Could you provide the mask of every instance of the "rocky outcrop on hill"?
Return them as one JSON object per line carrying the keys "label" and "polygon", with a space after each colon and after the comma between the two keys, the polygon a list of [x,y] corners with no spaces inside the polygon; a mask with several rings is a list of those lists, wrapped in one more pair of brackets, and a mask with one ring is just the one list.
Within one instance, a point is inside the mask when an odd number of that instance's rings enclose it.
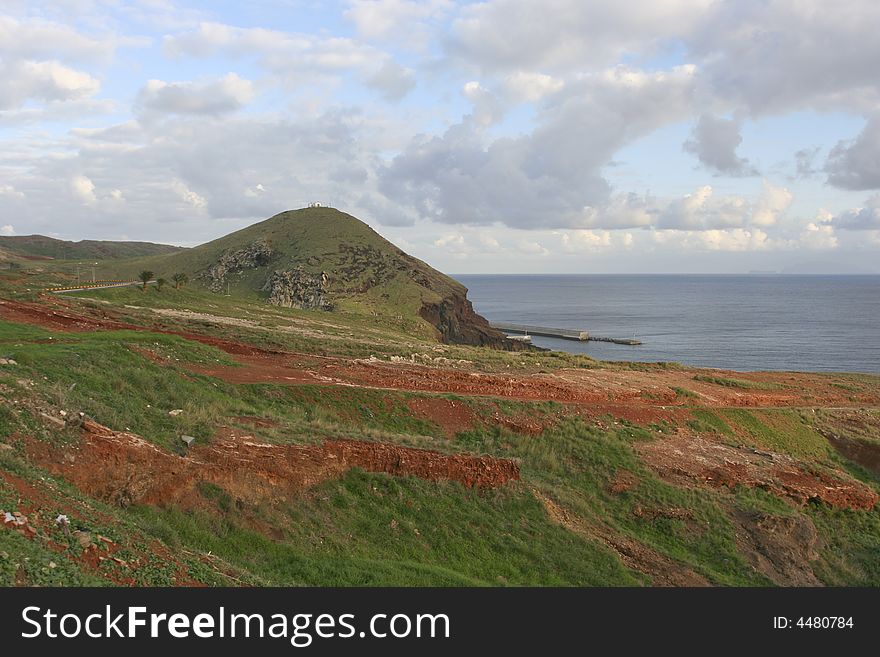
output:
{"label": "rocky outcrop on hill", "polygon": [[223,254],[216,263],[209,268],[205,275],[209,280],[209,286],[212,291],[221,291],[228,274],[265,266],[270,262],[273,252],[267,241],[260,239],[241,249]]}
{"label": "rocky outcrop on hill", "polygon": [[523,348],[523,344],[510,340],[498,330],[492,328],[487,320],[475,312],[470,301],[464,296],[455,294],[443,298],[440,302],[422,305],[419,315],[437,329],[440,341],[448,343],[473,345],[515,350]]}
{"label": "rocky outcrop on hill", "polygon": [[333,306],[327,297],[329,286],[329,278],[326,272],[315,274],[308,273],[300,266],[292,270],[278,271],[272,273],[264,286],[262,291],[269,291],[269,304],[290,308],[331,310]]}

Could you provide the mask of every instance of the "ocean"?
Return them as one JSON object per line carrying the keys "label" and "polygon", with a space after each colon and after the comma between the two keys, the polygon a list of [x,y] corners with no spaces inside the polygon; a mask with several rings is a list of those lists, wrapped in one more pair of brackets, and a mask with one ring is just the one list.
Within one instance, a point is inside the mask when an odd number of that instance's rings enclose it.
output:
{"label": "ocean", "polygon": [[880,373],[880,276],[696,275],[462,275],[454,277],[466,286],[476,311],[490,320],[589,331],[592,335],[640,339],[644,345],[634,346],[534,337],[533,344],[608,360],[647,361],[676,361],[684,364],[744,371],[763,370],[838,371]]}

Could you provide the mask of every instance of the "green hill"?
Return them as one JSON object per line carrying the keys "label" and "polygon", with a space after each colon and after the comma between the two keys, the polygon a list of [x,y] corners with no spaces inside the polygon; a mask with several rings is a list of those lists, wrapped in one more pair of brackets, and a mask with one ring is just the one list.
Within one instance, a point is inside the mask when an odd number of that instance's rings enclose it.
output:
{"label": "green hill", "polygon": [[182,251],[182,247],[144,242],[83,240],[75,242],[62,240],[40,235],[31,235],[27,236],[0,236],[0,248],[22,257],[78,260],[83,259],[111,259],[130,258],[166,254]]}
{"label": "green hill", "polygon": [[275,305],[307,309],[336,310],[374,316],[380,321],[400,322],[413,319],[415,333],[434,337],[445,342],[480,345],[509,346],[503,335],[491,328],[486,320],[474,312],[464,286],[399,249],[355,217],[331,208],[319,207],[287,211],[206,244],[165,256],[137,260],[126,264],[121,274],[132,276],[140,269],[148,269],[167,279],[178,273],[186,273],[192,284],[206,287],[216,292],[237,295],[258,295]]}

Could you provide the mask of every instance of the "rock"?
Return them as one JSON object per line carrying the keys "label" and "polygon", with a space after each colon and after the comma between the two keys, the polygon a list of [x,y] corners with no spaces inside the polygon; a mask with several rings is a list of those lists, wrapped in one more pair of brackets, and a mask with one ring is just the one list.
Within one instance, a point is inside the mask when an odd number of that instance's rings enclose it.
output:
{"label": "rock", "polygon": [[215,264],[210,267],[202,276],[209,279],[209,286],[212,291],[219,292],[224,289],[227,274],[240,272],[249,269],[264,267],[270,262],[273,252],[267,241],[260,239],[245,247],[236,251],[224,253]]}
{"label": "rock", "polygon": [[181,435],[181,441],[185,443],[188,447],[189,446],[197,439],[195,437],[187,435]]}
{"label": "rock", "polygon": [[45,420],[49,422],[59,428],[65,428],[66,424],[65,420],[53,416],[43,412],[40,412],[40,416]]}
{"label": "rock", "polygon": [[86,549],[93,545],[91,533],[83,531],[77,531],[73,533],[76,537],[78,542],[83,549]]}
{"label": "rock", "polygon": [[178,416],[183,413],[183,409],[174,409],[168,412],[169,415],[174,417]]}
{"label": "rock", "polygon": [[327,297],[329,289],[329,278],[326,272],[315,274],[308,273],[299,265],[292,270],[276,271],[270,276],[262,289],[269,292],[269,304],[290,308],[330,310],[334,307]]}
{"label": "rock", "polygon": [[0,358],[0,366],[14,366],[18,364],[16,361],[10,358]]}

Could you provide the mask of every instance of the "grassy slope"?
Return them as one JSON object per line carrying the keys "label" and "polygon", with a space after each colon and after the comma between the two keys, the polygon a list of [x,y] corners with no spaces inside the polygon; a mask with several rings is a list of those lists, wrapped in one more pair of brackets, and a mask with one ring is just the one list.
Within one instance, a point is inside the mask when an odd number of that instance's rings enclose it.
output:
{"label": "grassy slope", "polygon": [[[761,585],[769,582],[751,568],[737,546],[736,513],[807,516],[820,529],[821,558],[815,569],[827,584],[880,584],[880,512],[838,511],[818,504],[795,508],[762,491],[689,490],[666,484],[641,463],[633,445],[656,437],[650,428],[607,422],[604,428],[575,418],[560,422],[534,437],[489,424],[458,434],[451,442],[437,425],[413,416],[405,402],[416,394],[346,388],[234,385],[186,372],[183,363],[225,361],[224,353],[178,337],[142,332],[109,332],[55,335],[30,327],[0,322],[0,355],[14,358],[19,365],[0,367],[0,437],[15,448],[1,452],[0,470],[58,489],[58,505],[81,504],[100,509],[106,516],[94,530],[118,538],[133,552],[146,541],[158,541],[182,555],[212,555],[236,581],[270,584],[634,584],[648,580],[624,567],[601,541],[587,539],[554,523],[531,491],[536,489],[588,523],[600,523],[690,568],[719,585]],[[88,499],[26,462],[14,437],[19,432],[53,441],[76,439],[42,426],[20,401],[28,399],[85,412],[118,430],[128,427],[164,448],[175,449],[181,432],[207,439],[234,416],[249,415],[275,419],[279,428],[250,429],[262,440],[303,443],[325,435],[389,441],[452,452],[486,453],[521,459],[523,481],[496,491],[475,492],[452,483],[434,483],[354,471],[339,480],[325,482],[301,497],[278,503],[244,508],[217,486],[202,486],[204,504],[194,511],[151,507],[113,508]],[[879,479],[819,447],[815,433],[795,411],[741,411],[718,413],[700,411],[693,421],[699,430],[840,464],[876,489]],[[0,532],[0,582],[59,583],[92,583],[96,574],[44,548],[44,540],[59,538],[47,529],[36,542]],[[539,417],[560,410],[553,404],[505,401],[499,408],[505,413]],[[194,578],[209,583],[231,581],[194,557],[185,566]],[[610,482],[623,471],[635,474],[638,484],[621,495],[610,491]],[[5,481],[0,482],[0,508],[28,500]],[[173,574],[158,566],[143,570],[141,583],[168,583]],[[162,367],[141,355],[142,348],[179,360],[180,366]],[[640,513],[638,509],[685,509],[686,518]],[[486,401],[466,400],[478,415]],[[185,408],[182,416],[168,416],[170,408]],[[271,537],[259,529],[263,525],[275,528]]]}
{"label": "grassy slope", "polygon": [[[417,317],[423,302],[435,302],[454,291],[463,295],[467,292],[461,284],[400,250],[358,219],[332,208],[306,208],[281,213],[271,218],[197,247],[171,255],[138,259],[119,264],[116,271],[122,277],[132,277],[145,268],[169,279],[175,272],[185,272],[197,285],[199,274],[217,262],[222,255],[242,249],[259,240],[267,240],[275,255],[268,266],[228,275],[232,295],[254,298],[258,296],[270,272],[302,266],[311,273],[329,272],[331,279],[330,293],[340,309],[372,316],[376,314],[402,322],[414,334],[431,335],[428,325]],[[427,286],[420,284],[416,279],[427,282]]]}
{"label": "grassy slope", "polygon": [[144,242],[81,240],[76,242],[61,240],[40,235],[28,236],[0,236],[0,247],[16,254],[47,257],[57,259],[103,259],[139,257],[173,253],[181,250],[181,247]]}

